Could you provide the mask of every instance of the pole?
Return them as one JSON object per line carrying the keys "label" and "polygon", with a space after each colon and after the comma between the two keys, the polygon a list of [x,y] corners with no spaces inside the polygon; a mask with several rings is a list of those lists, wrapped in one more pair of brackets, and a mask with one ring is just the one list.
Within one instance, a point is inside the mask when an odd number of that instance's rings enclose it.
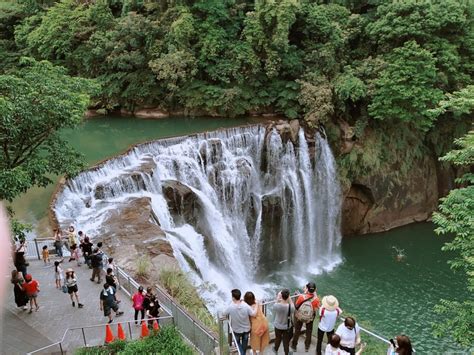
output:
{"label": "pole", "polygon": [[35,245],[38,258],[38,260],[41,260],[41,257],[39,251],[37,240],[38,239],[34,238]]}
{"label": "pole", "polygon": [[84,346],[87,347],[86,339],[85,335],[84,328],[81,328],[84,342]]}

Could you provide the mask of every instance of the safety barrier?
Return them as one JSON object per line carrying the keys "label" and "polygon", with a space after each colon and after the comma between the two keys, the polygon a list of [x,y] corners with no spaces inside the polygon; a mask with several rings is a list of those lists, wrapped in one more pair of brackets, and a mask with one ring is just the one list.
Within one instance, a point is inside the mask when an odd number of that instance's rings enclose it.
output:
{"label": "safety barrier", "polygon": [[[128,320],[110,324],[108,323],[79,327],[67,328],[61,340],[57,342],[33,351],[27,354],[50,354],[56,352],[60,352],[62,355],[68,349],[76,349],[82,347],[90,347],[103,345],[106,337],[106,326],[110,326],[114,327],[120,324],[126,324],[126,330],[128,327],[128,340],[139,339],[141,335],[141,327],[134,327],[135,320]],[[173,316],[165,316],[163,317],[146,319],[152,321],[156,319],[162,327],[163,326],[174,325]],[[104,329],[104,332],[98,331],[98,327]]]}

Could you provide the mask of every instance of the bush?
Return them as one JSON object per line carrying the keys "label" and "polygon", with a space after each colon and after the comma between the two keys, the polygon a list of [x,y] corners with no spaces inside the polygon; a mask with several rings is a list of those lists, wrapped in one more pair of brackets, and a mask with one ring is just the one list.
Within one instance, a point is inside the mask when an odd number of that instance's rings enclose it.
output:
{"label": "bush", "polygon": [[176,354],[191,355],[195,353],[195,352],[189,345],[185,343],[177,329],[173,326],[164,326],[160,331],[149,336],[144,339],[129,342],[117,340],[105,346],[78,349],[75,353],[77,355],[96,355],[115,354],[119,355],[138,354]]}
{"label": "bush", "polygon": [[204,325],[217,332],[217,323],[205,306],[195,287],[190,282],[182,271],[174,269],[165,269],[161,271],[159,276],[161,284],[165,287],[168,293],[174,298],[188,311],[201,321]]}

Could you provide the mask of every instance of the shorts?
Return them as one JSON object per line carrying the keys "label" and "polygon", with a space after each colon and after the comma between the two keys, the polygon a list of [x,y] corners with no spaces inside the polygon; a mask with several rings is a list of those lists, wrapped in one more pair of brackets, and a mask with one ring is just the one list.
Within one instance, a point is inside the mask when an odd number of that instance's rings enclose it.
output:
{"label": "shorts", "polygon": [[109,316],[111,312],[111,310],[114,310],[114,312],[117,312],[118,310],[119,309],[117,304],[115,303],[110,306],[104,306],[104,316]]}
{"label": "shorts", "polygon": [[35,293],[31,294],[27,295],[27,296],[30,300],[33,299],[37,298],[37,293]]}
{"label": "shorts", "polygon": [[77,285],[73,285],[75,286],[67,286],[68,294],[71,294],[75,292],[77,293],[78,292],[78,288]]}

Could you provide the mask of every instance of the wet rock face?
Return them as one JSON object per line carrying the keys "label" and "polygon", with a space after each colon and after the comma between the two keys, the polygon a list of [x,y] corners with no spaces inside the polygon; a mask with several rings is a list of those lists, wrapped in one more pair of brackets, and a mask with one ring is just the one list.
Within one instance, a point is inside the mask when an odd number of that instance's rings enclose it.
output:
{"label": "wet rock face", "polygon": [[150,270],[153,270],[149,277],[151,282],[158,282],[158,276],[161,269],[167,267],[178,267],[177,261],[174,259],[173,250],[164,233],[161,229],[159,225],[149,222],[157,217],[153,215],[151,204],[151,199],[148,197],[141,197],[137,198],[130,198],[126,200],[115,209],[110,211],[102,226],[98,231],[98,236],[93,242],[102,241],[107,252],[114,257],[117,264],[124,268],[129,272],[133,274],[137,271],[138,265],[138,259],[146,257],[150,262]]}
{"label": "wet rock face", "polygon": [[192,225],[196,224],[200,212],[199,207],[198,198],[194,192],[187,186],[175,180],[167,180],[162,182],[162,191],[168,205],[170,211],[176,221],[181,221],[183,223],[188,223]]}
{"label": "wet rock face", "polygon": [[370,176],[365,179],[355,182],[345,194],[342,210],[342,234],[346,236],[384,231],[400,226],[415,222],[427,220],[437,207],[438,197],[438,181],[436,171],[436,166],[434,158],[427,156],[418,161],[410,171],[401,185],[393,186],[395,170],[384,176]]}
{"label": "wet rock face", "polygon": [[281,197],[276,195],[265,195],[262,199],[262,223],[261,238],[262,244],[261,249],[266,251],[261,254],[261,262],[266,265],[270,265],[275,262],[283,259],[283,244],[281,239],[282,237],[282,227],[281,223],[284,213],[282,205]]}

